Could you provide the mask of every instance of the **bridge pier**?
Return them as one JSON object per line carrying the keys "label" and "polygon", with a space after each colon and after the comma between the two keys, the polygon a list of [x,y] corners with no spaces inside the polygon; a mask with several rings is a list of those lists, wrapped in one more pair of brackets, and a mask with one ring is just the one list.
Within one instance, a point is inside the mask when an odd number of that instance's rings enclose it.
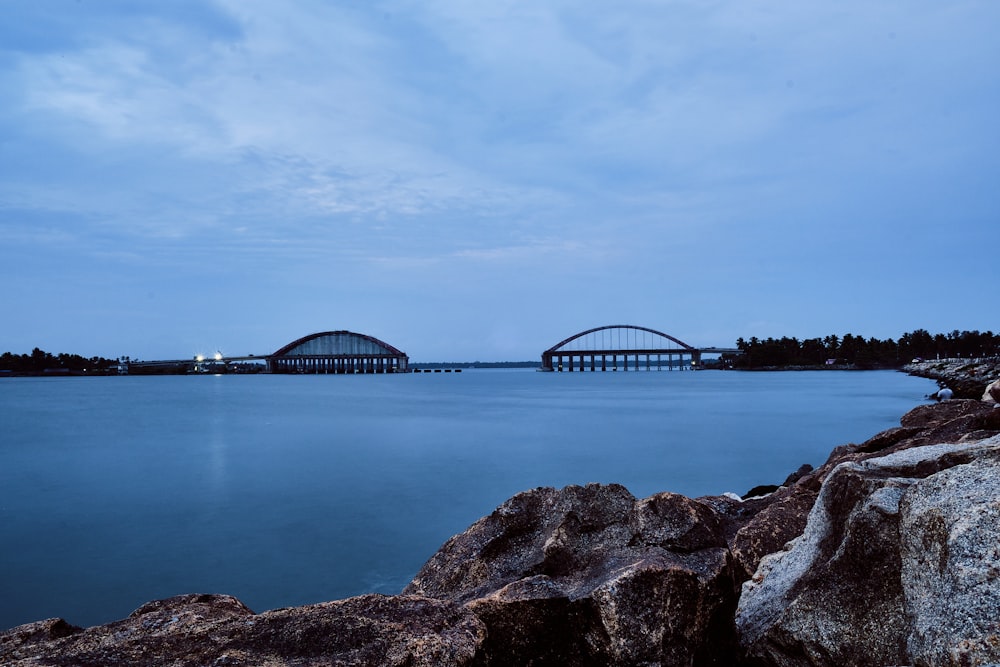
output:
{"label": "bridge pier", "polygon": [[[593,351],[579,353],[555,354],[543,360],[542,370],[564,372],[615,372],[620,370],[625,372],[662,370],[665,362],[668,371],[696,369],[700,364],[700,353],[687,351],[625,352],[608,353]],[[391,360],[376,359],[363,359],[357,367],[348,366],[346,372],[373,373],[399,372]],[[692,360],[690,364],[684,363],[687,356]],[[345,372],[342,368],[337,367],[334,372]],[[596,360],[600,357],[600,363]]]}

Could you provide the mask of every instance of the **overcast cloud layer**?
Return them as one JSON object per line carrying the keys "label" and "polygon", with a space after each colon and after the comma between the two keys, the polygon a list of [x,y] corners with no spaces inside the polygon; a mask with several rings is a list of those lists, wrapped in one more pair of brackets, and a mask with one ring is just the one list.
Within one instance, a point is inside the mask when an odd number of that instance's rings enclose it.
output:
{"label": "overcast cloud layer", "polygon": [[999,330],[1000,236],[1000,4],[989,0],[848,2],[553,2],[182,0],[155,3],[120,0],[5,0],[0,28],[0,351],[46,351],[141,358],[186,358],[196,353],[265,354],[306,333],[344,328],[376,336],[406,351],[413,361],[529,359],[577,331],[607,324],[633,324],[658,329],[697,346],[732,346],[737,337],[857,335],[893,338],[917,328]]}

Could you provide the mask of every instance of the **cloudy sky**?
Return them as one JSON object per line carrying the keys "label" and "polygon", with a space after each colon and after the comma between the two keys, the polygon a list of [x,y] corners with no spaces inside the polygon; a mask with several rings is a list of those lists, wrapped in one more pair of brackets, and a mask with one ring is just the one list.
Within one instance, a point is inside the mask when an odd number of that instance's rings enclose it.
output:
{"label": "cloudy sky", "polygon": [[376,336],[407,352],[412,361],[537,359],[542,350],[578,331],[611,323],[654,328],[698,346],[731,346],[738,337],[856,335],[896,338],[907,331],[1000,330],[1000,3],[990,0],[701,1],[339,0],[0,0],[0,351],[42,350],[114,357],[186,358],[196,353],[265,354],[311,332],[346,329]]}

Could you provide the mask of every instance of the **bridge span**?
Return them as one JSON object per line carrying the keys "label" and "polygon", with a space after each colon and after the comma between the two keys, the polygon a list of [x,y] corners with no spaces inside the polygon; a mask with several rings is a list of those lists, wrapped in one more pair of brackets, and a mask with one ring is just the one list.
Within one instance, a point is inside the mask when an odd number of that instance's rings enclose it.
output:
{"label": "bridge span", "polygon": [[295,340],[278,350],[267,358],[268,371],[274,373],[351,374],[360,373],[388,373],[407,372],[408,356],[396,348],[372,336],[342,330],[316,333]]}
{"label": "bridge span", "polygon": [[269,355],[226,356],[219,352],[212,357],[197,356],[186,360],[136,361],[125,362],[119,372],[128,374],[191,373],[207,373],[228,371],[232,364],[251,362],[264,365],[265,372],[287,374],[369,374],[404,373],[408,371],[408,355],[385,342],[371,336],[344,330],[310,334],[291,342]]}
{"label": "bridge span", "polygon": [[709,347],[701,348],[690,345],[675,337],[650,328],[632,325],[609,325],[583,331],[563,340],[542,353],[541,371],[593,371],[685,370],[694,370],[701,367],[703,354],[739,353],[738,349]]}

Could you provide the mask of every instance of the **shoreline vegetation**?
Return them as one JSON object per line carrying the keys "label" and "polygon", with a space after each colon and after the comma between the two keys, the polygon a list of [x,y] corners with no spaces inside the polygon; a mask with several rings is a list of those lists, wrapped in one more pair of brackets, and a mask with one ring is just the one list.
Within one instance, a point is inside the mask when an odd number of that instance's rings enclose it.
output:
{"label": "shoreline vegetation", "polygon": [[759,339],[755,337],[748,340],[740,338],[735,343],[740,355],[724,355],[722,361],[734,369],[755,370],[812,370],[833,369],[842,370],[901,369],[908,364],[934,359],[974,359],[1000,356],[1000,335],[987,331],[953,331],[947,334],[931,334],[925,330],[919,329],[894,339],[865,338],[848,333],[840,337],[835,335],[799,340],[793,337]]}
{"label": "shoreline vegetation", "polygon": [[76,354],[62,353],[55,355],[35,347],[30,354],[14,354],[8,351],[0,355],[0,377],[7,376],[64,376],[117,375],[119,371],[119,360],[105,358],[97,356],[86,358]]}
{"label": "shoreline vegetation", "polygon": [[[906,366],[931,360],[965,359],[970,361],[1000,357],[1000,333],[952,330],[949,334],[931,334],[922,328],[893,339],[866,338],[848,333],[800,340],[794,337],[736,339],[737,354],[723,354],[717,359],[707,359],[701,368],[710,369],[771,371],[832,370],[905,370]],[[191,371],[191,363],[168,365],[138,372],[127,370],[132,359],[126,356],[110,359],[98,356],[87,358],[74,354],[61,353],[56,356],[37,347],[29,354],[3,353],[0,357],[0,377],[25,376],[100,376],[124,374],[185,374]],[[411,370],[539,368],[541,361],[512,361],[490,362],[475,361],[471,362],[410,362]],[[211,373],[256,373],[265,371],[260,363],[211,364]]]}

